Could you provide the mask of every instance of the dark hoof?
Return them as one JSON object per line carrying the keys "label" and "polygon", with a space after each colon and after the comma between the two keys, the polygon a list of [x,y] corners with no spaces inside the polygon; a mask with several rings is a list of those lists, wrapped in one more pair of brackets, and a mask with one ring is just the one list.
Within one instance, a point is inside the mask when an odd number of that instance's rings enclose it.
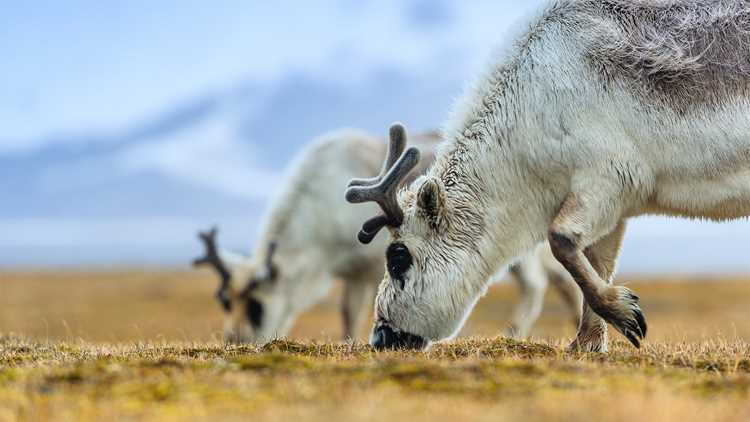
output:
{"label": "dark hoof", "polygon": [[613,326],[618,331],[626,337],[636,348],[640,348],[641,341],[644,339],[647,333],[647,324],[642,310],[639,305],[639,298],[629,289],[623,286],[612,286],[616,293],[616,302],[610,302],[609,306],[597,313]]}
{"label": "dark hoof", "polygon": [[608,350],[606,343],[598,342],[589,342],[581,341],[578,339],[576,339],[568,346],[567,351],[573,353],[606,353]]}

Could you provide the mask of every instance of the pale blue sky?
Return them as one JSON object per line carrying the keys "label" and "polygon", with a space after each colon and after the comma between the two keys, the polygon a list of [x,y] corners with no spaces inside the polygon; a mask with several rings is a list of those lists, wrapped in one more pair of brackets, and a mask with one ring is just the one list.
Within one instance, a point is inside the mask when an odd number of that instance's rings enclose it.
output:
{"label": "pale blue sky", "polygon": [[516,2],[475,2],[466,8],[458,2],[420,1],[346,1],[342,0],[251,2],[148,1],[104,2],[78,0],[66,2],[28,2],[6,5],[0,15],[0,54],[3,58],[3,76],[0,80],[0,121],[4,122],[0,149],[31,148],[48,136],[83,131],[117,129],[157,112],[171,104],[203,92],[226,88],[230,84],[245,81],[269,82],[287,72],[302,69],[307,72],[321,72],[336,78],[356,79],[356,74],[336,74],[335,61],[348,61],[341,66],[348,70],[386,64],[396,67],[416,67],[451,47],[466,48],[469,60],[465,68],[472,69],[485,56],[503,30],[526,6],[518,6]]}
{"label": "pale blue sky", "polygon": [[[392,120],[401,120],[420,130],[440,125],[463,86],[483,67],[510,27],[541,1],[376,0],[260,1],[68,1],[5,2],[0,13],[0,123],[0,195],[14,199],[0,206],[0,265],[184,264],[200,249],[193,232],[218,221],[225,245],[247,251],[257,230],[255,222],[280,181],[285,167],[299,148],[324,131],[353,125],[381,134]],[[656,219],[633,222],[626,241],[622,270],[699,272],[750,271],[743,247],[750,235],[750,223],[743,221],[725,225]]]}

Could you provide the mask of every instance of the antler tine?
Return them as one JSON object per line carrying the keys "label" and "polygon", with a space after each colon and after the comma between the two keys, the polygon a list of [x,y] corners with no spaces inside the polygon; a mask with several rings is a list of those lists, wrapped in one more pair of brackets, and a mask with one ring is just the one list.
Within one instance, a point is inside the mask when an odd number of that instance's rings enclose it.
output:
{"label": "antler tine", "polygon": [[219,257],[216,251],[216,243],[215,239],[218,232],[218,230],[215,226],[207,231],[198,231],[198,237],[204,245],[206,251],[204,256],[196,259],[193,261],[193,265],[196,266],[204,264],[211,264],[215,257]]}
{"label": "antler tine", "polygon": [[378,203],[388,218],[390,224],[397,226],[403,221],[403,214],[396,200],[396,194],[400,183],[416,165],[419,159],[419,152],[417,148],[411,147],[406,151],[381,181],[372,186],[353,186],[346,190],[346,200],[351,203],[374,202]]}
{"label": "antler tine", "polygon": [[[389,225],[396,227],[403,223],[403,212],[398,204],[396,196],[400,184],[413,168],[418,164],[420,156],[418,148],[412,147],[403,152],[406,142],[406,135],[404,127],[399,124],[394,124],[390,131],[390,140],[391,144],[384,168],[389,168],[384,175],[378,177],[375,183],[368,185],[350,183],[349,187],[346,192],[346,200],[351,203],[358,203],[371,201],[378,203],[384,214],[367,220],[358,235],[358,239],[363,243],[370,243],[382,227]],[[398,158],[394,160],[396,150],[400,151]]]}
{"label": "antler tine", "polygon": [[220,285],[216,293],[216,298],[228,313],[231,309],[232,305],[229,291],[229,287],[231,275],[223,261],[219,255],[216,241],[216,237],[218,233],[218,228],[214,225],[209,231],[199,231],[198,236],[205,246],[206,251],[204,256],[196,259],[192,262],[194,266],[211,265],[218,274],[220,278]]}
{"label": "antler tine", "polygon": [[194,260],[192,265],[197,266],[208,264],[212,265],[219,274],[222,280],[222,284],[228,283],[230,275],[228,270],[218,253],[218,249],[216,245],[216,237],[219,230],[214,226],[208,231],[201,231],[198,235],[200,239],[204,244],[206,250],[205,255]]}
{"label": "antler tine", "polygon": [[[269,282],[275,279],[278,271],[276,266],[273,262],[273,258],[277,250],[278,243],[275,239],[269,242],[266,250],[266,254],[264,264],[266,273],[259,277],[252,277],[250,280],[241,291],[239,295],[241,297],[246,297],[251,292],[264,282]],[[263,273],[256,273],[257,276]]]}
{"label": "antler tine", "polygon": [[387,148],[386,159],[378,176],[371,178],[357,178],[353,179],[349,182],[348,187],[359,186],[371,186],[376,184],[381,181],[403,153],[406,145],[406,135],[404,126],[399,123],[391,125],[390,131],[389,142]]}
{"label": "antler tine", "polygon": [[269,268],[272,264],[273,257],[276,251],[277,246],[277,242],[275,241],[271,241],[268,246],[268,247],[266,255],[266,264]]}
{"label": "antler tine", "polygon": [[218,228],[215,226],[211,227],[208,231],[199,231],[199,237],[207,246],[210,245],[215,245],[215,239],[218,232]]}
{"label": "antler tine", "polygon": [[276,267],[273,262],[274,255],[277,249],[278,242],[274,240],[269,243],[266,255],[265,266],[268,272],[269,279],[274,279],[276,272]]}
{"label": "antler tine", "polygon": [[384,215],[381,215],[368,219],[363,225],[357,236],[359,241],[364,244],[369,244],[374,238],[380,230],[388,224],[388,218]]}

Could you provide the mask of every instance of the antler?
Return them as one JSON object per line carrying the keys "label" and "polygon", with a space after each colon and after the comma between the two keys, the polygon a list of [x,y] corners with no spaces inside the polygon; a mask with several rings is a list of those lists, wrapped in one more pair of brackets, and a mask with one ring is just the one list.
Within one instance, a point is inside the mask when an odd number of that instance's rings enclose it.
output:
{"label": "antler", "polygon": [[256,276],[252,277],[240,293],[240,297],[244,297],[264,283],[274,281],[277,275],[277,268],[273,261],[273,258],[278,246],[277,241],[273,240],[268,244],[266,252],[264,273],[256,274]]}
{"label": "antler", "polygon": [[267,251],[265,265],[268,272],[268,278],[272,280],[275,279],[276,275],[277,268],[273,262],[273,258],[277,248],[277,242],[274,240],[269,243]]}
{"label": "antler", "polygon": [[194,266],[211,265],[218,274],[220,278],[220,286],[217,292],[217,298],[222,304],[226,310],[230,310],[231,303],[228,297],[228,292],[231,275],[226,266],[218,254],[218,250],[216,244],[216,236],[219,230],[213,226],[208,232],[202,231],[198,234],[199,238],[204,244],[206,251],[204,256],[196,259],[192,262]]}
{"label": "antler", "polygon": [[419,151],[415,146],[404,151],[406,144],[406,131],[402,124],[397,123],[392,125],[389,132],[390,137],[386,159],[379,175],[370,179],[354,179],[349,183],[346,193],[346,200],[351,203],[376,202],[384,213],[366,221],[358,234],[359,241],[365,244],[370,243],[381,229],[387,225],[397,228],[403,221],[403,213],[397,201],[396,195],[401,182],[418,163],[420,156]]}

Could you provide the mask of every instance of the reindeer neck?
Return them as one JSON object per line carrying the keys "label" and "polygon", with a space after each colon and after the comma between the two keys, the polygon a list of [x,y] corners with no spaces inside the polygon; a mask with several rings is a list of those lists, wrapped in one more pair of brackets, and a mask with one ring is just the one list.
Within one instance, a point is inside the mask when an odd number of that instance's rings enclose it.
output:
{"label": "reindeer neck", "polygon": [[458,229],[465,231],[466,239],[471,239],[469,247],[476,251],[474,266],[473,283],[479,291],[486,288],[490,276],[532,250],[535,245],[544,239],[559,196],[559,189],[540,179],[533,168],[526,163],[527,152],[534,149],[533,141],[541,136],[539,128],[529,127],[528,120],[520,118],[533,112],[526,89],[519,84],[516,74],[523,65],[516,60],[505,67],[499,68],[477,87],[470,101],[446,132],[449,138],[430,174],[442,180],[446,190],[447,202],[456,217]]}

